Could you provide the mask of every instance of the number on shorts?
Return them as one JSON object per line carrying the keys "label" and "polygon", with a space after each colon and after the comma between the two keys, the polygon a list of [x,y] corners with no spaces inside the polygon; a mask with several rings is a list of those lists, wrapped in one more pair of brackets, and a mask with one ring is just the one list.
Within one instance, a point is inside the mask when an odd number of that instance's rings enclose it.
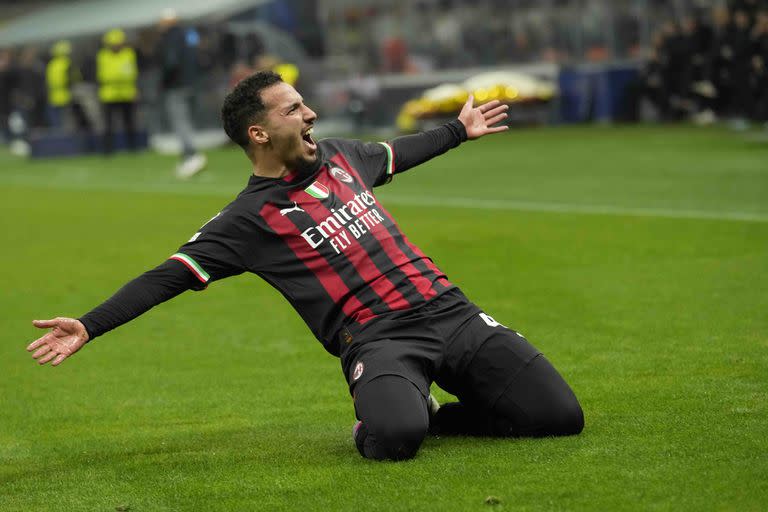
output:
{"label": "number on shorts", "polygon": [[507,327],[498,322],[492,317],[488,315],[485,313],[480,313],[479,315],[484,322],[490,327],[496,327],[500,326],[505,328]]}

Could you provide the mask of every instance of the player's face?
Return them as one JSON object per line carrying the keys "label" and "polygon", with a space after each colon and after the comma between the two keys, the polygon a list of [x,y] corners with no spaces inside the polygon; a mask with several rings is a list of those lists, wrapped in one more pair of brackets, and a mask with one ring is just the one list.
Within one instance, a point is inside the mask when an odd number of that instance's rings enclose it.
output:
{"label": "player's face", "polygon": [[301,96],[291,85],[281,82],[261,91],[262,99],[267,111],[263,124],[273,150],[278,154],[280,158],[287,166],[298,170],[315,162],[317,158],[317,146],[311,135],[312,129],[317,116],[309,107],[304,104]]}

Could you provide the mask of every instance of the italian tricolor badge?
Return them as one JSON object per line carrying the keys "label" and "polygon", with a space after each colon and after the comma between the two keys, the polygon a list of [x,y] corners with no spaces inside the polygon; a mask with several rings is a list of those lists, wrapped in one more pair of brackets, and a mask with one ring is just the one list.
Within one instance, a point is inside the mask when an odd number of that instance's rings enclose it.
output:
{"label": "italian tricolor badge", "polygon": [[210,279],[210,275],[191,257],[183,253],[177,253],[172,255],[169,259],[173,259],[182,263],[202,282],[207,284]]}
{"label": "italian tricolor badge", "polygon": [[329,195],[329,189],[317,181],[308,186],[305,190],[308,194],[316,198],[321,199],[326,199]]}

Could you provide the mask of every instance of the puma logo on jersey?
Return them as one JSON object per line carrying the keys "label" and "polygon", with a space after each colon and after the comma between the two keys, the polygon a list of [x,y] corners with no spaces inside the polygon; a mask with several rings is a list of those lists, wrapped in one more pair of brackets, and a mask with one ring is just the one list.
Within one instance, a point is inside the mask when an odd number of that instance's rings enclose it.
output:
{"label": "puma logo on jersey", "polygon": [[290,208],[281,209],[280,211],[280,215],[283,216],[287,215],[287,214],[295,211],[300,212],[305,212],[302,208],[298,206],[296,202],[294,202],[294,206]]}

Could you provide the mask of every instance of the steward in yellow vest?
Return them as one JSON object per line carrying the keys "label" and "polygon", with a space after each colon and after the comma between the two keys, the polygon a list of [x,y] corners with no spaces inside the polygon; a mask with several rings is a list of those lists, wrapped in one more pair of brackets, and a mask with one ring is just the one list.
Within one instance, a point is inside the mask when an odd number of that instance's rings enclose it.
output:
{"label": "steward in yellow vest", "polygon": [[87,134],[91,133],[91,124],[85,113],[77,95],[72,89],[82,84],[83,78],[79,69],[72,59],[72,48],[70,42],[65,40],[60,40],[54,44],[51,50],[52,59],[46,65],[45,77],[47,88],[47,96],[48,102],[46,113],[49,127],[58,130],[71,127],[74,121],[75,126],[80,133]]}
{"label": "steward in yellow vest", "polygon": [[96,60],[96,75],[99,86],[98,95],[103,107],[105,122],[104,144],[103,149],[106,154],[112,153],[114,145],[114,135],[115,117],[121,117],[125,135],[125,146],[131,150],[136,150],[136,127],[135,127],[138,70],[136,54],[133,48],[127,46],[125,33],[119,29],[113,29],[106,33],[103,38],[105,46],[98,52]]}
{"label": "steward in yellow vest", "polygon": [[72,99],[71,88],[73,75],[78,72],[72,67],[71,54],[71,45],[68,41],[62,40],[54,44],[51,50],[52,58],[48,63],[46,67],[46,81],[48,92],[48,104],[55,107],[64,107],[70,104]]}
{"label": "steward in yellow vest", "polygon": [[125,44],[125,33],[121,30],[115,29],[106,33],[103,39],[105,46],[97,53],[97,78],[99,85],[99,97],[102,103],[133,102],[137,99],[137,86],[138,70],[135,50]]}

